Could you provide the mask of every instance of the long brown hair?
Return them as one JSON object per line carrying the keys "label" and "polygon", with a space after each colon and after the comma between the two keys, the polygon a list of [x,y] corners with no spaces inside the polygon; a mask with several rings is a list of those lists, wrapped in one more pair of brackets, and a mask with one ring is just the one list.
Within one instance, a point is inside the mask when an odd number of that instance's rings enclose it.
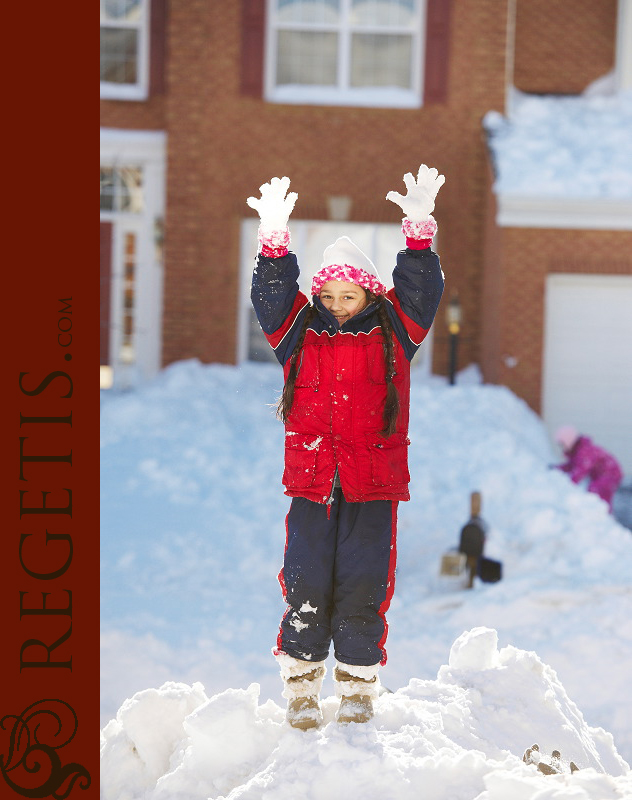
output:
{"label": "long brown hair", "polygon": [[290,367],[284,387],[277,406],[277,416],[286,424],[293,404],[295,384],[297,373],[297,363],[299,354],[302,348],[307,330],[310,323],[316,313],[316,308],[312,305],[310,305],[305,315],[301,330],[299,337],[290,357]]}
{"label": "long brown hair", "polygon": [[[387,313],[385,301],[383,296],[375,296],[366,290],[367,303],[376,302],[378,317],[382,334],[387,393],[383,411],[383,420],[384,426],[381,433],[386,438],[395,432],[400,409],[399,396],[397,389],[393,382],[393,378],[395,374],[395,357],[393,341],[393,328]],[[315,306],[310,306],[305,315],[299,337],[290,357],[290,367],[277,408],[277,416],[286,424],[294,401],[294,391],[298,368],[297,363],[303,346],[306,333],[310,323],[316,314]]]}

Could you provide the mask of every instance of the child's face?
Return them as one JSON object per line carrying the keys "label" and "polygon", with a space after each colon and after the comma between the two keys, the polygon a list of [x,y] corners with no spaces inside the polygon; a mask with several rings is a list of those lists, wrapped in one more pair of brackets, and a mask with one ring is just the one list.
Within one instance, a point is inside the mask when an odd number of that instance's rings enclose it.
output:
{"label": "child's face", "polygon": [[366,293],[364,289],[356,284],[338,281],[329,281],[322,286],[319,296],[325,308],[332,313],[340,325],[365,308],[367,304]]}

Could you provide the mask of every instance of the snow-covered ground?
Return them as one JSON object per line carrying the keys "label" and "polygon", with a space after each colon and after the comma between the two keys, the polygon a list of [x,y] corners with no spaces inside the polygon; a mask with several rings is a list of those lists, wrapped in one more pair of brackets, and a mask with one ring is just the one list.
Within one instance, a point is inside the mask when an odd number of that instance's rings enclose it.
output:
{"label": "snow-covered ground", "polygon": [[505,195],[517,194],[528,196],[591,199],[603,198],[629,200],[632,196],[632,91],[609,93],[607,81],[592,87],[581,96],[541,96],[525,94],[513,89],[508,116],[504,116],[495,111],[488,112],[484,119],[496,170],[495,192]]}
{"label": "snow-covered ground", "polygon": [[[498,650],[496,632],[485,627],[463,633],[452,647],[449,664],[442,667],[435,681],[412,679],[406,688],[380,698],[373,723],[340,727],[334,720],[336,701],[330,696],[323,703],[325,725],[320,731],[300,732],[283,725],[283,710],[271,701],[260,705],[256,683],[245,689],[231,689],[208,699],[201,684],[167,684],[158,690],[145,690],[127,702],[103,733],[102,800],[224,798],[247,800],[341,800],[349,798],[408,800],[537,800],[566,798],[604,800],[632,797],[632,773],[613,747],[612,737],[602,729],[589,728],[550,667],[543,664],[536,655],[510,646]],[[544,776],[533,763],[524,764],[519,756],[524,742],[535,739],[540,747],[536,760],[551,764],[551,750],[559,749],[561,774]],[[583,766],[572,774],[567,752]]]}
{"label": "snow-covered ground", "polygon": [[[254,798],[419,797],[422,785],[424,799],[632,798],[628,761],[632,761],[632,696],[628,690],[632,665],[632,534],[609,515],[604,503],[548,466],[559,460],[540,419],[506,388],[479,384],[475,368],[463,372],[456,387],[414,372],[411,405],[411,502],[400,504],[397,585],[389,616],[388,663],[382,671],[382,684],[390,690],[379,698],[375,723],[341,729],[334,722],[305,735],[282,724],[281,684],[271,652],[283,606],[276,577],[281,562],[288,500],[281,488],[283,430],[271,410],[282,383],[276,365],[208,366],[190,360],[172,365],[147,386],[127,394],[105,393],[102,400],[102,720],[105,727],[102,784],[105,798]],[[503,562],[503,580],[467,589],[438,573],[442,554],[456,546],[473,490],[481,490],[488,531],[485,555]],[[521,762],[522,752],[536,741],[545,754],[555,747],[582,768],[572,776],[543,776]],[[332,719],[335,707],[329,675],[324,688],[326,721]]]}

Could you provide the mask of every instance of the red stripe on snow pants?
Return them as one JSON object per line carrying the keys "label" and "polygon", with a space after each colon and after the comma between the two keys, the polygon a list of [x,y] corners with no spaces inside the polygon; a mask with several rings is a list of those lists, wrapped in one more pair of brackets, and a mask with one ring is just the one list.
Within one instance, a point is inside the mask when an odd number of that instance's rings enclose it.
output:
{"label": "red stripe on snow pants", "polygon": [[397,501],[373,501],[362,503],[348,503],[337,488],[329,520],[326,506],[301,498],[293,498],[287,520],[287,540],[283,570],[279,576],[288,606],[282,620],[277,646],[280,651],[302,660],[322,661],[326,659],[333,639],[335,656],[340,662],[352,665],[367,666],[386,662],[385,644],[387,629],[385,615],[393,593],[395,578]]}

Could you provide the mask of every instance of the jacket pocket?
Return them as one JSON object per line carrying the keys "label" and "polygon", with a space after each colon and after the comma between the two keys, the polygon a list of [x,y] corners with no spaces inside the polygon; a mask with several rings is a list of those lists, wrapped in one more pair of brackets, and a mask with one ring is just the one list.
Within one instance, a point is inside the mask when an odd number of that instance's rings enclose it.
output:
{"label": "jacket pocket", "polygon": [[313,434],[307,435],[286,430],[285,443],[285,467],[282,482],[288,489],[303,489],[311,486],[314,482],[316,469],[316,462],[319,448],[322,441],[322,436]]}
{"label": "jacket pocket", "polygon": [[382,336],[373,338],[368,345],[364,347],[367,371],[367,377],[369,382],[375,384],[386,384],[386,370]]}
{"label": "jacket pocket", "polygon": [[410,476],[408,468],[408,447],[410,443],[406,435],[396,433],[387,438],[377,434],[367,434],[367,442],[370,454],[372,480],[374,485],[385,486],[408,484],[410,480]]}
{"label": "jacket pocket", "polygon": [[318,388],[320,377],[320,346],[308,345],[303,347],[298,357],[297,372],[295,384],[295,388]]}

